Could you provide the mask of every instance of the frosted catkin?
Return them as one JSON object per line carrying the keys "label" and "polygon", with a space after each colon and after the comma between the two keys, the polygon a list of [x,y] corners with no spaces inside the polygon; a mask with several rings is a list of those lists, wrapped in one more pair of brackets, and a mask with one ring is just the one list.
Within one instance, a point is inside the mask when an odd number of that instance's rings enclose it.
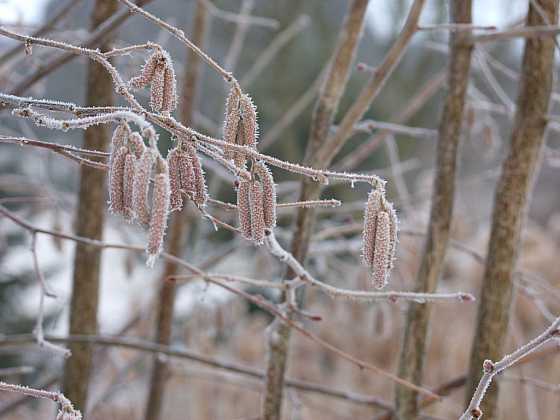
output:
{"label": "frosted catkin", "polygon": [[[239,92],[233,85],[226,101],[226,110],[224,126],[224,141],[231,144],[237,144],[238,131],[241,117],[240,108],[240,97]],[[234,160],[235,150],[227,147],[224,147],[224,157],[229,160]]]}
{"label": "frosted catkin", "polygon": [[257,245],[261,245],[263,243],[265,235],[265,224],[263,202],[263,195],[262,184],[258,181],[254,181],[250,187],[250,194],[249,198],[250,210],[250,221],[251,225],[252,239]]}
{"label": "frosted catkin", "polygon": [[394,266],[394,262],[396,257],[396,250],[398,242],[398,235],[399,223],[397,215],[393,205],[391,203],[387,203],[386,209],[389,216],[389,222],[390,226],[389,233],[390,240],[388,256],[388,276]]}
{"label": "frosted catkin", "polygon": [[385,211],[380,211],[377,217],[375,240],[375,249],[373,259],[371,277],[374,286],[379,289],[383,288],[387,284],[390,244],[390,219],[389,214]]}
{"label": "frosted catkin", "polygon": [[122,146],[115,153],[111,163],[109,177],[109,208],[112,213],[117,214],[124,214],[123,180],[125,168],[125,161],[128,150],[126,147]]}
{"label": "frosted catkin", "polygon": [[141,135],[137,132],[134,132],[129,135],[128,139],[133,148],[135,156],[138,160],[141,157],[144,152],[146,148],[144,141]]}
{"label": "frosted catkin", "polygon": [[177,84],[174,70],[170,62],[168,62],[164,73],[164,84],[162,104],[162,111],[166,112],[170,112],[175,110],[177,103],[176,84]]}
{"label": "frosted catkin", "polygon": [[251,99],[247,94],[242,94],[240,100],[240,107],[242,120],[243,140],[242,144],[251,147],[256,148],[258,133],[258,129],[256,108]]}
{"label": "frosted catkin", "polygon": [[170,212],[181,210],[183,206],[182,191],[180,168],[179,166],[180,162],[180,153],[178,149],[174,148],[169,152],[167,157],[169,173],[170,189]]}
{"label": "frosted catkin", "polygon": [[137,162],[133,186],[133,210],[139,222],[144,225],[148,224],[150,219],[148,205],[148,201],[150,177],[157,153],[152,148],[147,148],[138,162]]}
{"label": "frosted catkin", "polygon": [[194,197],[195,193],[194,180],[194,173],[192,161],[190,155],[183,150],[179,150],[179,158],[178,165],[179,163],[180,183],[181,187],[190,197]]}
{"label": "frosted catkin", "polygon": [[207,191],[206,182],[204,176],[204,172],[199,158],[196,153],[196,149],[190,144],[188,144],[183,146],[192,165],[193,177],[193,189],[192,198],[195,203],[199,206],[205,206],[207,199]]}
{"label": "frosted catkin", "polygon": [[380,212],[383,198],[383,194],[377,190],[373,190],[369,193],[364,214],[364,221],[362,245],[362,260],[363,264],[369,267],[372,267],[375,249],[375,243],[377,219],[378,213]]}
{"label": "frosted catkin", "polygon": [[237,207],[238,211],[239,227],[241,231],[242,235],[245,239],[252,240],[253,235],[252,234],[251,215],[250,196],[251,182],[244,179],[240,179],[237,191]]}
{"label": "frosted catkin", "polygon": [[265,227],[271,229],[276,225],[276,189],[273,177],[267,165],[263,162],[258,162],[255,168],[255,172],[258,176],[262,184],[263,190],[263,210]]}
{"label": "frosted catkin", "polygon": [[111,168],[114,157],[115,153],[121,148],[119,147],[125,146],[131,132],[130,128],[127,123],[123,123],[118,125],[113,132],[111,143],[111,148],[110,155],[108,164]]}
{"label": "frosted catkin", "polygon": [[162,250],[163,246],[168,217],[170,193],[169,178],[167,169],[167,165],[163,163],[164,170],[155,176],[152,203],[152,211],[149,228],[148,239],[146,250],[148,256],[147,263],[147,267],[152,267]]}
{"label": "frosted catkin", "polygon": [[135,216],[132,204],[133,202],[133,188],[136,165],[136,157],[131,152],[126,155],[125,161],[123,179],[123,195],[124,215],[126,220],[130,222],[134,220]]}
{"label": "frosted catkin", "polygon": [[155,69],[154,75],[151,83],[150,98],[150,105],[153,111],[158,112],[162,111],[164,92],[165,66],[164,64],[158,64]]}
{"label": "frosted catkin", "polygon": [[154,75],[156,67],[163,59],[163,55],[158,50],[148,57],[143,67],[140,75],[133,78],[129,81],[130,86],[134,88],[142,88],[146,86],[152,82]]}

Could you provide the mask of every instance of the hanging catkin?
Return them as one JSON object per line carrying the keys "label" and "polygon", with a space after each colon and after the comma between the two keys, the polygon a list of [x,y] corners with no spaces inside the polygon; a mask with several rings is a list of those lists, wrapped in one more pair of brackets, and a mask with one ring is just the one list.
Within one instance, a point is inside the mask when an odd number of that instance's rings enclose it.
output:
{"label": "hanging catkin", "polygon": [[134,154],[137,159],[139,159],[145,151],[146,147],[143,140],[141,135],[137,132],[134,132],[129,135],[128,139],[134,151]]}
{"label": "hanging catkin", "polygon": [[369,194],[364,216],[363,240],[362,249],[362,260],[365,265],[370,268],[372,281],[375,287],[382,288],[387,284],[390,272],[392,268],[396,250],[398,229],[398,221],[396,213],[392,204],[387,202],[382,191],[376,190],[372,190]]}
{"label": "hanging catkin", "polygon": [[155,70],[157,65],[162,63],[164,59],[163,55],[159,50],[150,55],[147,59],[143,67],[140,75],[133,78],[129,81],[130,86],[136,88],[142,88],[146,86],[152,82],[154,76]]}
{"label": "hanging catkin", "polygon": [[155,69],[153,78],[151,82],[150,99],[150,105],[153,111],[158,112],[162,110],[164,94],[165,74],[165,64],[158,64]]}
{"label": "hanging catkin", "polygon": [[250,217],[252,240],[258,245],[263,243],[265,235],[265,224],[263,202],[263,195],[262,184],[258,181],[254,181],[250,187],[249,206],[250,204]]}
{"label": "hanging catkin", "polygon": [[376,288],[383,288],[387,283],[390,246],[390,219],[388,213],[385,211],[380,211],[377,217],[374,251],[371,277],[373,283]]}
{"label": "hanging catkin", "polygon": [[127,221],[132,222],[135,217],[135,213],[133,209],[133,188],[136,165],[136,157],[131,153],[126,154],[123,177],[123,195],[124,215]]}
{"label": "hanging catkin", "polygon": [[[239,107],[240,97],[240,91],[234,86],[232,86],[226,101],[226,110],[224,126],[224,141],[231,144],[237,144],[238,131],[241,115]],[[229,160],[233,160],[235,154],[234,150],[225,146],[224,149],[224,157]]]}
{"label": "hanging catkin", "polygon": [[265,227],[271,229],[276,225],[276,190],[273,177],[269,169],[264,162],[258,162],[255,166],[255,172],[258,176],[262,184],[263,190],[263,210]]}
{"label": "hanging catkin", "polygon": [[169,173],[170,189],[170,212],[174,211],[181,210],[183,205],[182,192],[181,178],[179,166],[180,162],[180,152],[177,148],[173,148],[168,154],[167,158],[168,164]]}
{"label": "hanging catkin", "polygon": [[111,143],[111,147],[109,159],[108,163],[110,168],[112,166],[112,162],[116,153],[120,148],[120,147],[125,146],[131,132],[130,128],[127,123],[122,123],[117,126],[113,132]]}
{"label": "hanging catkin", "polygon": [[117,214],[124,214],[123,180],[125,168],[125,160],[129,150],[124,146],[120,146],[114,154],[111,162],[109,178],[109,208],[112,213]]}
{"label": "hanging catkin", "polygon": [[189,143],[182,145],[190,161],[192,168],[192,175],[193,175],[191,192],[193,201],[200,207],[205,205],[207,200],[207,189],[204,174],[200,160],[193,145]]}
{"label": "hanging catkin", "polygon": [[371,267],[373,263],[376,230],[377,218],[378,214],[381,209],[382,193],[377,190],[372,190],[369,194],[366,206],[364,217],[363,237],[362,244],[362,258],[364,265]]}
{"label": "hanging catkin", "polygon": [[147,148],[142,156],[137,163],[136,168],[133,186],[133,203],[132,208],[139,222],[144,225],[148,224],[150,219],[149,217],[148,200],[150,177],[157,154],[153,149]]}
{"label": "hanging catkin", "polygon": [[146,251],[148,256],[147,263],[147,267],[152,267],[163,248],[164,239],[167,223],[169,208],[170,190],[168,169],[167,164],[163,159],[159,159],[158,164],[158,173],[155,177],[152,199],[152,209],[149,227],[148,240]]}
{"label": "hanging catkin", "polygon": [[172,65],[168,61],[164,74],[164,84],[162,104],[162,112],[169,112],[173,111],[176,107],[177,102],[176,85],[176,78],[174,70]]}
{"label": "hanging catkin", "polygon": [[251,216],[250,195],[251,186],[251,182],[245,179],[240,179],[239,184],[237,190],[237,205],[238,213],[239,225],[242,235],[245,239],[252,240]]}
{"label": "hanging catkin", "polygon": [[[257,116],[256,109],[251,99],[247,94],[241,93],[238,86],[232,85],[230,92],[226,101],[226,113],[224,127],[224,142],[241,146],[248,146],[252,148],[256,148],[258,132]],[[237,167],[244,167],[247,159],[245,153],[233,149],[226,146],[224,148],[224,156],[226,159],[233,160]]]}

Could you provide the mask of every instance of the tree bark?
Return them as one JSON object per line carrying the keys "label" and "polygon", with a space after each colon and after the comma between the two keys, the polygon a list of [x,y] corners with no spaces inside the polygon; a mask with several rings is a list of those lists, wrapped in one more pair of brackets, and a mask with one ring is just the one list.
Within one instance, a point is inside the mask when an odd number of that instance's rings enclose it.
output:
{"label": "tree bark", "polygon": [[[171,336],[175,295],[175,282],[168,278],[178,273],[179,266],[173,262],[167,260],[162,277],[158,303],[156,327],[156,340],[158,344],[169,345]],[[188,48],[186,67],[180,101],[180,116],[184,126],[190,126],[192,123],[195,100],[200,73],[200,58]],[[165,387],[169,374],[167,363],[156,355],[154,358],[145,415],[145,420],[158,420],[161,416],[162,408],[165,392]],[[187,202],[182,210],[174,213],[171,217],[169,230],[170,236],[167,244],[169,253],[173,255],[181,255],[185,247],[185,242],[189,229],[189,220]],[[207,19],[207,8],[202,0],[198,0],[194,17],[192,41],[201,48],[205,38]]]}
{"label": "tree bark", "polygon": [[[327,137],[346,86],[354,59],[358,43],[361,37],[368,0],[355,0],[349,7],[330,66],[327,76],[322,84],[317,103],[313,113],[309,140],[307,146],[305,161],[306,165],[315,166],[314,157],[317,151],[323,144]],[[279,420],[281,416],[284,382],[290,337],[290,327],[277,319],[270,325],[267,335],[267,348],[268,356],[262,408],[263,420]],[[300,208],[298,211],[294,236],[292,240],[291,252],[298,261],[303,262],[306,256],[315,213],[312,208]],[[320,186],[315,182],[306,181],[302,181],[302,187],[300,193],[300,200],[318,199],[320,193]],[[296,275],[288,269],[287,280]],[[328,166],[330,162],[321,162],[318,167]]]}
{"label": "tree bark", "polygon": [[[101,249],[83,244],[77,244],[74,259],[73,287],[70,308],[70,334],[96,335],[97,331],[97,317],[101,256]],[[102,239],[106,206],[105,191],[105,172],[83,165],[80,169],[80,184],[78,206],[75,225],[77,235],[98,240]],[[66,361],[63,384],[64,394],[73,402],[75,407],[87,411],[88,388],[91,374],[92,345],[75,343],[68,346],[73,355]],[[102,65],[89,61],[87,69],[86,106],[110,106],[113,102],[113,84],[111,78]],[[91,126],[84,134],[84,149],[106,151],[110,137],[109,128],[105,125]],[[92,12],[90,27],[94,29],[113,14],[118,8],[118,0],[96,0]],[[103,50],[109,49],[109,41],[105,40],[99,47]]]}
{"label": "tree bark", "polygon": [[[502,172],[496,188],[490,239],[488,247],[487,260],[480,298],[477,325],[470,360],[470,372],[466,389],[466,398],[468,403],[482,374],[482,364],[485,359],[498,360],[503,354],[503,345],[507,334],[513,285],[512,275],[515,270],[521,243],[521,233],[543,146],[546,118],[551,94],[554,66],[554,37],[527,38],[525,45],[519,93],[509,153],[502,166]],[[536,0],[530,3],[526,26],[555,25],[558,19],[558,0]],[[498,381],[490,387],[481,406],[485,418],[493,419],[497,417],[497,398],[500,385]]]}
{"label": "tree bark", "polygon": [[[442,272],[449,238],[453,212],[458,154],[472,52],[472,44],[466,41],[467,32],[457,32],[451,34],[449,42],[450,46],[450,53],[448,69],[448,91],[439,127],[436,167],[429,224],[424,252],[417,278],[417,292],[434,293]],[[421,384],[428,336],[428,328],[431,304],[410,303],[407,312],[406,324],[399,362],[399,377],[417,384]],[[402,420],[416,418],[419,410],[418,393],[404,386],[397,386],[395,404],[397,418]],[[472,0],[453,0],[450,4],[450,22],[455,23],[472,23]]]}

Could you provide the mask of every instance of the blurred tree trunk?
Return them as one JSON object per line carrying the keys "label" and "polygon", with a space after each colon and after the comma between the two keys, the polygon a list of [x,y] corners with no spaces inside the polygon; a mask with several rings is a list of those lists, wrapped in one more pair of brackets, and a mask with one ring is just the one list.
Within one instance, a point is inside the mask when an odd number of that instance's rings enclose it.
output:
{"label": "blurred tree trunk", "polygon": [[[162,278],[157,311],[156,340],[159,344],[168,345],[170,342],[173,318],[173,312],[175,296],[175,282],[168,277],[177,274],[179,268],[177,264],[166,260]],[[200,77],[200,58],[188,48],[187,53],[187,60],[179,106],[181,120],[185,126],[191,126],[192,122],[195,99]],[[165,385],[169,376],[167,362],[155,355],[146,408],[145,420],[158,420],[161,416],[162,408],[165,392]],[[167,247],[170,254],[179,256],[183,253],[189,226],[188,204],[186,201],[182,210],[174,213],[171,217]],[[191,39],[196,46],[203,47],[208,14],[203,0],[197,0]]]}
{"label": "blurred tree trunk", "polygon": [[[78,243],[75,251],[72,295],[70,307],[70,334],[97,334],[97,315],[100,275],[101,249]],[[94,239],[102,239],[106,204],[105,193],[105,172],[83,165],[80,168],[80,186],[75,226],[77,235]],[[69,347],[73,355],[66,361],[63,384],[64,394],[73,402],[75,406],[85,412],[87,408],[88,388],[90,382],[92,345],[72,343]],[[89,60],[87,69],[86,106],[110,106],[113,102],[113,86],[112,79],[102,65]],[[105,125],[91,126],[85,131],[83,147],[90,150],[106,151],[110,138],[109,127]],[[118,0],[96,0],[93,5],[90,28],[94,29],[118,9]],[[106,51],[109,47],[110,40],[105,40],[99,48]]]}
{"label": "blurred tree trunk", "polygon": [[[432,197],[430,219],[425,247],[417,279],[417,292],[434,293],[443,269],[444,260],[449,239],[453,210],[457,162],[469,75],[473,44],[466,42],[467,32],[455,32],[449,36],[450,53],[448,69],[448,90],[440,123],[436,167]],[[411,302],[408,308],[406,324],[399,365],[399,377],[419,385],[421,384],[428,336],[428,327],[431,307],[429,303],[421,304]],[[418,393],[406,387],[397,386],[395,403],[396,407],[396,417],[401,420],[417,418],[418,413]],[[455,23],[472,23],[471,0],[453,0],[450,4],[450,22]]]}
{"label": "blurred tree trunk", "polygon": [[[546,125],[546,120],[551,92],[554,67],[554,37],[530,38],[526,40],[521,74],[520,87],[509,152],[502,166],[502,173],[497,185],[490,239],[488,247],[487,260],[480,298],[477,326],[471,353],[469,378],[466,397],[469,402],[482,373],[482,364],[485,359],[496,360],[503,356],[503,345],[507,334],[513,286],[512,277],[515,270],[521,243],[521,233],[529,200],[537,173]],[[558,0],[531,0],[527,19],[526,26],[555,25],[558,18]],[[492,419],[497,418],[496,408],[498,392],[500,385],[498,380],[489,388],[483,401],[482,408],[485,418]]]}
{"label": "blurred tree trunk", "polygon": [[[305,159],[305,165],[320,167],[327,167],[331,162],[315,162],[314,157],[317,151],[323,144],[328,135],[349,77],[351,67],[362,32],[365,14],[369,0],[355,0],[349,7],[346,18],[340,33],[338,44],[334,52],[328,73],[322,85],[317,103],[314,109]],[[268,354],[264,396],[262,411],[264,420],[279,420],[281,416],[284,382],[290,335],[290,327],[276,318],[270,326],[267,334],[268,338],[267,348]],[[314,209],[302,207],[298,210],[294,236],[292,240],[291,252],[298,261],[303,262],[306,257],[311,233],[315,216]],[[313,200],[319,198],[321,187],[318,183],[306,179],[302,184],[300,195],[300,200]],[[285,278],[290,279],[296,275],[289,269]]]}

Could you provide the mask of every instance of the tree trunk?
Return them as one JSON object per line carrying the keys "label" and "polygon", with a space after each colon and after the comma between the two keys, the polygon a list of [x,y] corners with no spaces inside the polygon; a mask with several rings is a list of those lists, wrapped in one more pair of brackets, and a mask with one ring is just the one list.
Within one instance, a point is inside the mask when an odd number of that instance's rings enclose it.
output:
{"label": "tree trunk", "polygon": [[[513,285],[512,276],[516,266],[525,214],[536,176],[546,127],[546,120],[551,92],[554,66],[554,36],[526,39],[519,93],[509,153],[502,166],[502,172],[497,185],[487,260],[480,298],[477,326],[471,353],[469,379],[466,391],[468,403],[482,374],[482,364],[485,359],[497,360],[503,356],[503,345],[507,334]],[[537,7],[531,2],[527,18],[527,26],[556,25],[558,10],[558,0],[535,0]],[[499,382],[494,382],[487,392],[482,405],[482,410],[485,418],[493,419],[497,418],[497,401]]]}
{"label": "tree trunk", "polygon": [[[472,44],[465,42],[468,32],[458,32],[450,34],[450,53],[448,71],[448,91],[440,123],[436,167],[429,224],[426,243],[417,279],[417,292],[434,293],[443,269],[444,260],[448,243],[453,212],[456,170],[466,94],[468,83],[472,49]],[[410,303],[407,314],[405,331],[401,351],[399,366],[399,377],[417,384],[421,385],[428,335],[428,327],[430,312],[430,304]],[[396,417],[401,420],[417,418],[418,413],[418,393],[406,387],[396,386]],[[453,0],[450,4],[450,22],[471,24],[471,0]]]}
{"label": "tree trunk", "polygon": [[[332,58],[327,76],[322,85],[317,103],[313,113],[310,136],[307,146],[305,165],[320,167],[328,166],[330,162],[321,162],[318,166],[314,159],[317,151],[323,144],[327,137],[348,79],[358,43],[361,37],[364,19],[368,0],[355,0],[349,7],[348,12],[339,37],[339,41]],[[284,382],[290,335],[290,327],[277,319],[270,325],[267,335],[267,344],[268,358],[262,410],[264,420],[279,420],[281,416]],[[291,252],[298,261],[303,262],[306,256],[314,219],[314,209],[305,207],[298,209],[294,236],[292,240]],[[318,199],[320,194],[320,184],[304,180],[300,193],[300,200],[309,200]],[[292,278],[295,274],[288,270],[287,279]]]}
{"label": "tree trunk", "polygon": [[[175,295],[175,282],[167,278],[178,273],[178,265],[171,261],[166,261],[162,278],[157,311],[156,338],[157,343],[166,345],[170,343]],[[183,79],[183,86],[180,101],[180,117],[185,126],[191,126],[195,100],[200,72],[200,58],[188,48],[186,69]],[[154,358],[145,416],[145,420],[158,420],[161,416],[162,408],[165,392],[165,385],[169,375],[167,363],[156,355]],[[185,247],[185,240],[188,234],[189,223],[187,202],[183,209],[173,214],[171,218],[169,230],[170,234],[167,251],[173,255],[181,255]],[[198,0],[194,17],[192,41],[200,48],[204,42],[207,19],[207,9],[202,0]]]}
{"label": "tree trunk", "polygon": [[[70,334],[97,334],[97,313],[100,276],[101,249],[78,243],[75,251],[72,295],[70,307]],[[78,207],[75,226],[77,235],[94,239],[102,239],[106,204],[105,191],[105,172],[83,165],[80,170],[80,185]],[[88,387],[91,375],[92,345],[73,343],[69,347],[73,355],[66,361],[63,384],[64,394],[73,402],[75,406],[83,411],[87,410]],[[113,85],[111,77],[100,64],[90,61],[87,69],[86,106],[110,106],[113,102]],[[109,127],[102,125],[89,127],[84,136],[84,149],[106,151],[110,138]],[[96,0],[93,8],[90,27],[94,29],[118,9],[118,0]],[[98,47],[106,51],[109,47],[109,40]]]}

